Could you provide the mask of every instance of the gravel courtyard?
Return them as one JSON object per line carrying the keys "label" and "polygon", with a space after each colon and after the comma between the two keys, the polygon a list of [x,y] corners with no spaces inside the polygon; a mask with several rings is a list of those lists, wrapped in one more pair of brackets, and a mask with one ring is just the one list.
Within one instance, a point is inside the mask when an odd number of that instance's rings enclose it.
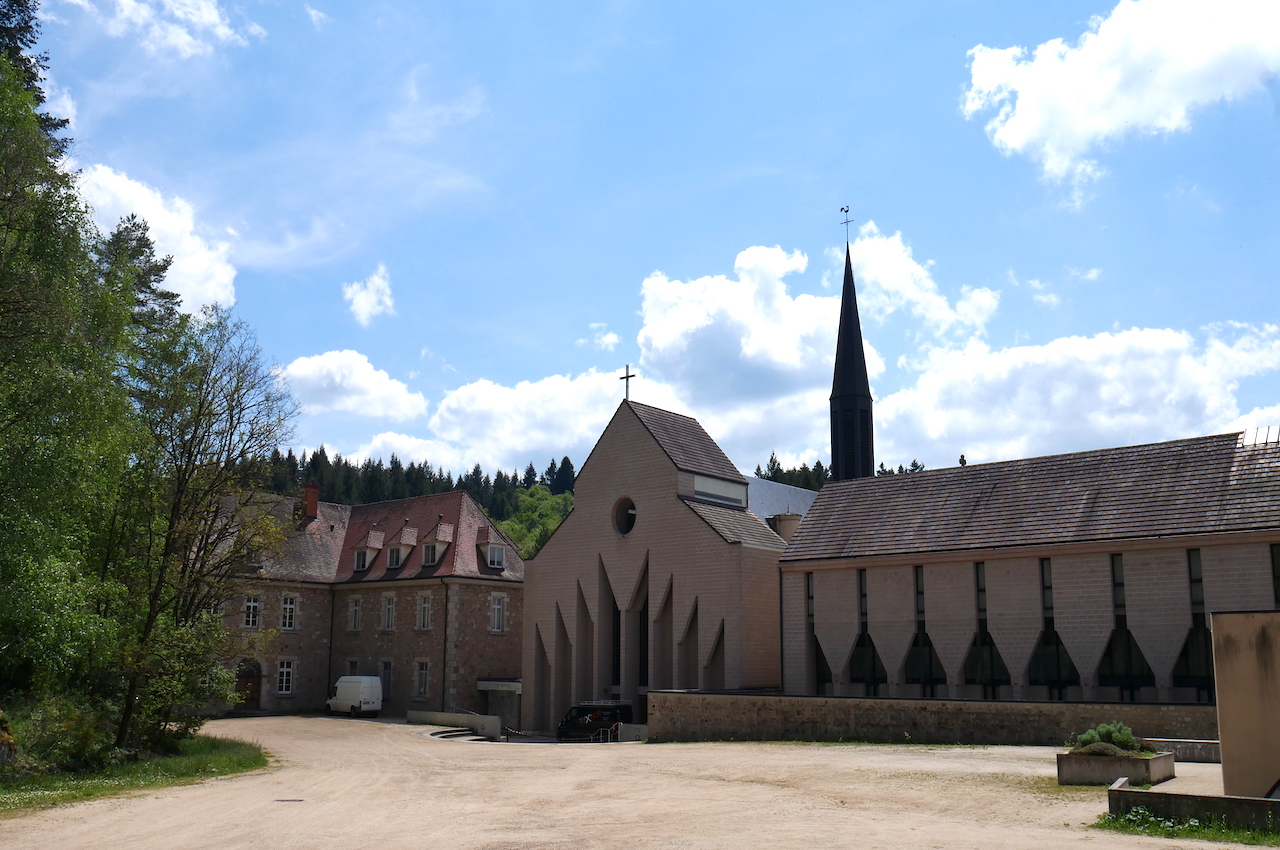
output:
{"label": "gravel courtyard", "polygon": [[[738,743],[574,745],[471,743],[430,738],[426,728],[391,722],[318,717],[220,719],[205,726],[208,734],[257,741],[273,755],[272,768],[246,775],[71,806],[0,820],[0,846],[7,848],[245,848],[252,847],[572,848],[602,845],[695,848],[743,847],[1000,848],[1225,846],[1124,836],[1085,828],[1106,808],[1103,789],[1057,789],[1052,749]],[[1218,765],[1179,765],[1175,789],[1221,794]]]}

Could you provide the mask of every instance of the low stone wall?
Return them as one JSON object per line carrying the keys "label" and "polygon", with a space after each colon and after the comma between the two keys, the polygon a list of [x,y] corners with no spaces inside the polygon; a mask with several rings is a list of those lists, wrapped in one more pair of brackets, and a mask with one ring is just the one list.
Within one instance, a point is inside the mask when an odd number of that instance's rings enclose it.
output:
{"label": "low stone wall", "polygon": [[1111,815],[1120,816],[1135,808],[1143,808],[1160,818],[1180,820],[1195,818],[1202,823],[1209,822],[1221,823],[1230,828],[1280,831],[1280,800],[1246,797],[1220,797],[1131,789],[1127,779],[1121,779],[1108,788],[1108,808]]}
{"label": "low stone wall", "polygon": [[478,735],[494,740],[499,740],[502,734],[502,722],[499,716],[427,711],[408,711],[405,721],[410,724],[420,724],[464,728],[470,728]]}
{"label": "low stone wall", "polygon": [[650,742],[729,740],[795,740],[1039,745],[1060,746],[1068,739],[1102,722],[1122,721],[1144,737],[1216,739],[1216,708],[1206,705],[1099,704],[1095,703],[878,699],[657,691],[648,692],[648,725]]}
{"label": "low stone wall", "polygon": [[1172,752],[1179,763],[1221,763],[1220,744],[1214,740],[1165,739],[1148,737],[1144,739],[1148,745],[1161,752]]}

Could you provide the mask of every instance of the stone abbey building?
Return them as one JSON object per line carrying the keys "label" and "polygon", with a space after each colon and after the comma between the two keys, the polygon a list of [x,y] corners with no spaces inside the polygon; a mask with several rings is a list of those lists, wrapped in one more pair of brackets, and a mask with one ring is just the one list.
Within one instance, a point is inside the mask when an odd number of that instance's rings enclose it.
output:
{"label": "stone abbey building", "polygon": [[335,680],[341,675],[376,675],[382,677],[385,712],[400,715],[412,709],[443,711],[459,709],[502,715],[514,724],[517,709],[524,564],[515,546],[464,491],[352,506],[320,502],[316,485],[309,485],[282,553],[245,582],[245,590],[223,608],[224,621],[240,644],[236,682],[246,710],[305,711],[321,709]]}

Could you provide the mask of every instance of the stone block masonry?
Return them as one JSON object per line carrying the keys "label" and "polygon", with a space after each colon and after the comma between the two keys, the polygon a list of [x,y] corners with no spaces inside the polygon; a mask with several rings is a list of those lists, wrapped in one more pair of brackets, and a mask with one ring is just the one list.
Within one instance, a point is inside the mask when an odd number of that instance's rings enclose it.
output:
{"label": "stone block masonry", "polygon": [[653,742],[739,740],[859,741],[888,743],[997,744],[1060,746],[1069,738],[1103,722],[1124,722],[1140,735],[1154,737],[1212,739],[1217,737],[1216,712],[1214,706],[1006,701],[909,700],[653,691],[648,694],[649,741]]}

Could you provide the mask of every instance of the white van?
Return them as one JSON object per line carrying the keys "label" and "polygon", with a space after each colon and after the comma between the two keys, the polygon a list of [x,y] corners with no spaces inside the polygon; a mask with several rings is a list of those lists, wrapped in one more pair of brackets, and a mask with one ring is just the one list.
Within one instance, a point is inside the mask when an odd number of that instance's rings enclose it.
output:
{"label": "white van", "polygon": [[382,707],[382,687],[380,678],[376,676],[342,676],[337,680],[333,695],[326,703],[326,713],[348,713],[354,718],[363,713],[369,713],[376,718]]}

